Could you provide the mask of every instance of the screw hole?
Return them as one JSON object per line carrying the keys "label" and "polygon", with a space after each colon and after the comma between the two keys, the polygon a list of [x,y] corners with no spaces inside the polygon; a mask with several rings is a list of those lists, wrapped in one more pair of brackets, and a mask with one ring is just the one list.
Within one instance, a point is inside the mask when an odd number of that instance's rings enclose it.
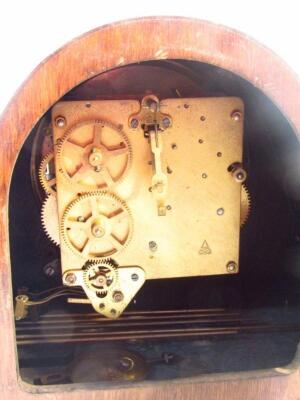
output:
{"label": "screw hole", "polygon": [[149,243],[149,247],[150,251],[154,252],[156,251],[158,247],[156,242],[154,241],[150,241]]}

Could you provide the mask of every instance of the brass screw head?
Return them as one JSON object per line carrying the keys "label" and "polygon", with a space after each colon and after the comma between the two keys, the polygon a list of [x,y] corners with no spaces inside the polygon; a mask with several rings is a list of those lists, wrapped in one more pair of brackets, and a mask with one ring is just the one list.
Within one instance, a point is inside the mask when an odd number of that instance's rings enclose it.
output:
{"label": "brass screw head", "polygon": [[242,168],[237,168],[237,169],[233,171],[233,176],[236,181],[240,183],[242,183],[246,180],[247,176],[247,175],[246,171]]}
{"label": "brass screw head", "polygon": [[65,283],[69,285],[71,285],[75,284],[76,280],[77,279],[75,274],[73,273],[67,273],[67,275],[65,277]]}
{"label": "brass screw head", "polygon": [[116,291],[114,292],[112,297],[113,297],[114,302],[121,302],[124,298],[124,296],[122,292],[120,291]]}
{"label": "brass screw head", "polygon": [[235,121],[237,122],[241,120],[242,116],[242,112],[239,110],[234,110],[231,114],[231,118]]}
{"label": "brass screw head", "polygon": [[55,123],[57,127],[62,128],[66,125],[66,121],[65,117],[61,116],[59,116],[55,119]]}
{"label": "brass screw head", "polygon": [[233,261],[229,261],[227,264],[226,268],[229,273],[233,273],[237,271],[237,264]]}

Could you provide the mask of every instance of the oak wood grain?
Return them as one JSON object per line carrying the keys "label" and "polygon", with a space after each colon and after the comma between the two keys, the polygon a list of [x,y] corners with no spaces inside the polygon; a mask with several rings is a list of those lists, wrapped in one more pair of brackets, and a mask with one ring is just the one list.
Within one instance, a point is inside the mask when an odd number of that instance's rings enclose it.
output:
{"label": "oak wood grain", "polygon": [[[297,78],[287,65],[270,51],[246,36],[227,28],[202,21],[184,18],[164,17],[153,17],[142,19],[126,21],[98,28],[72,41],[48,58],[35,69],[8,105],[2,116],[0,123],[0,188],[1,192],[0,203],[1,208],[0,229],[0,325],[1,329],[0,340],[0,399],[16,399],[21,400],[38,398],[53,399],[100,399],[173,399],[238,400],[242,399],[253,400],[295,400],[300,399],[300,370],[286,376],[268,377],[266,372],[264,378],[257,379],[248,374],[248,379],[238,380],[234,374],[228,382],[226,375],[221,377],[222,381],[208,382],[172,383],[114,390],[108,389],[100,391],[92,388],[84,390],[72,391],[51,388],[51,393],[33,395],[19,386],[17,379],[17,368],[15,348],[13,314],[8,235],[8,203],[7,199],[12,171],[16,158],[25,139],[40,117],[44,113],[67,92],[79,83],[104,71],[122,65],[146,60],[171,59],[189,59],[210,63],[231,71],[243,77],[265,92],[283,112],[297,131],[300,132],[300,84]],[[27,387],[27,390],[40,390],[37,388]]]}

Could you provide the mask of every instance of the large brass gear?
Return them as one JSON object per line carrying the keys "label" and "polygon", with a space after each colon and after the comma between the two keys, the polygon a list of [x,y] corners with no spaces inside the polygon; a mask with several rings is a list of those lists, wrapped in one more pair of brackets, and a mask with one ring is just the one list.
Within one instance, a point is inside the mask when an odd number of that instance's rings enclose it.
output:
{"label": "large brass gear", "polygon": [[84,194],[80,196],[71,203],[64,212],[61,222],[61,236],[68,247],[71,251],[87,260],[94,259],[98,260],[108,258],[121,252],[129,243],[132,235],[133,227],[132,217],[129,209],[126,203],[115,195],[104,191],[96,191]]}
{"label": "large brass gear", "polygon": [[59,228],[58,214],[57,205],[57,198],[51,193],[44,201],[41,212],[41,219],[43,228],[47,236],[54,244],[58,246],[60,245]]}
{"label": "large brass gear", "polygon": [[77,186],[79,190],[89,191],[92,190],[106,190],[111,188],[122,181],[125,177],[131,164],[132,153],[130,144],[127,137],[120,128],[107,121],[99,120],[91,120],[78,123],[69,129],[59,141],[57,149],[57,154],[58,170],[70,184]]}
{"label": "large brass gear", "polygon": [[248,219],[251,209],[251,199],[250,194],[247,187],[243,184],[242,186],[241,193],[241,202],[240,221],[240,226],[243,227],[246,223]]}
{"label": "large brass gear", "polygon": [[46,193],[46,194],[51,195],[56,195],[56,178],[55,174],[54,157],[54,153],[48,153],[42,160],[39,169],[39,180],[41,185]]}
{"label": "large brass gear", "polygon": [[87,288],[88,289],[94,291],[98,297],[103,298],[107,295],[108,291],[110,290],[118,284],[118,270],[116,264],[112,260],[108,259],[101,261],[93,261],[87,262],[83,269],[84,269],[83,276],[83,280]]}

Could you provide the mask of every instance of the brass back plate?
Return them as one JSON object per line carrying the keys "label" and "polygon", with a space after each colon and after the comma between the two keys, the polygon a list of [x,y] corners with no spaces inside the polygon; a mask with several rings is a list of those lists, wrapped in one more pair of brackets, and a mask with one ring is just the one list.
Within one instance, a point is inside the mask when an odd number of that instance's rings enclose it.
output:
{"label": "brass back plate", "polygon": [[[89,187],[79,189],[68,182],[61,170],[58,148],[62,139],[68,130],[72,130],[75,124],[96,120],[106,121],[119,129],[127,136],[130,146],[129,166],[124,164],[124,176],[116,185],[103,189],[125,201],[131,212],[132,224],[131,239],[125,249],[112,257],[122,266],[139,266],[143,268],[148,279],[224,274],[228,273],[227,264],[232,260],[238,267],[239,247],[241,185],[234,180],[228,168],[232,163],[242,162],[243,120],[243,102],[238,98],[197,98],[193,99],[167,99],[160,102],[161,111],[172,118],[172,125],[162,133],[163,144],[162,155],[162,168],[168,179],[168,187],[166,196],[167,212],[165,216],[159,216],[153,195],[150,190],[153,173],[153,162],[150,144],[140,127],[130,128],[130,117],[140,111],[140,102],[131,100],[97,101],[89,101],[88,108],[85,101],[59,103],[54,107],[52,116],[53,120],[57,182],[58,211],[60,222],[66,208],[79,194],[89,192]],[[81,268],[86,259],[72,252],[61,236],[62,272],[71,269]],[[88,129],[83,129],[81,135],[81,146],[85,143],[85,135],[90,135]],[[58,126],[55,122],[61,115],[65,120],[63,126]],[[109,127],[104,126],[103,131],[109,141]],[[123,170],[121,164],[115,167],[116,174]],[[240,118],[232,118],[235,110],[239,111]]]}

